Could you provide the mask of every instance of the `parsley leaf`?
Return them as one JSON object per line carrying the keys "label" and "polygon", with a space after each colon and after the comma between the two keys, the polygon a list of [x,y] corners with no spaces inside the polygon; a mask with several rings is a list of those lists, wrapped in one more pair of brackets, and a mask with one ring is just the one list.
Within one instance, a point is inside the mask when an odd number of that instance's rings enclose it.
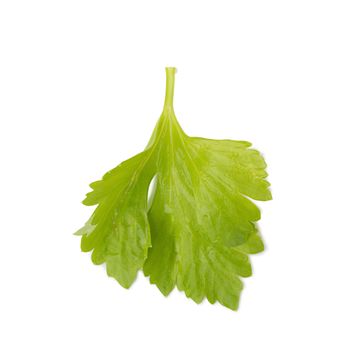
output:
{"label": "parsley leaf", "polygon": [[[92,261],[96,264],[106,263],[108,275],[115,278],[124,288],[130,287],[140,269],[167,296],[175,286],[198,304],[206,297],[211,304],[217,301],[235,311],[238,307],[240,294],[243,287],[240,277],[249,277],[252,272],[248,254],[262,252],[264,246],[255,223],[260,219],[260,211],[249,198],[263,201],[271,199],[265,161],[258,151],[250,148],[251,144],[245,141],[215,140],[186,136],[174,115],[173,102],[175,68],[167,68],[166,98],[163,111],[145,151],[125,161],[104,175],[102,180],[90,184],[93,191],[87,194],[84,205],[98,205],[89,221],[76,234],[81,235],[81,247],[84,252],[92,251]],[[150,201],[148,199],[149,186],[154,177],[155,184]]]}

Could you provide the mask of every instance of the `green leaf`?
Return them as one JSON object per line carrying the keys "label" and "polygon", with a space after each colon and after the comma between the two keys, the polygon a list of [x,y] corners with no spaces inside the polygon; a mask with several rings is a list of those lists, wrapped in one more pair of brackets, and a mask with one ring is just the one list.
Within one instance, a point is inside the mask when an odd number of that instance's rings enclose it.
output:
{"label": "green leaf", "polygon": [[[126,161],[104,175],[102,180],[90,184],[93,191],[87,194],[84,205],[98,205],[91,218],[77,234],[82,235],[81,246],[83,251],[92,251],[92,261],[96,264],[106,263],[108,275],[113,277],[123,286],[128,288],[136,277],[138,270],[143,269],[144,273],[160,290],[164,295],[168,295],[175,286],[198,304],[206,297],[210,303],[219,302],[223,305],[234,310],[238,308],[240,294],[243,287],[241,277],[250,277],[252,270],[248,255],[260,252],[265,248],[255,223],[260,219],[260,210],[249,198],[263,201],[271,199],[265,161],[259,152],[250,148],[251,144],[245,141],[215,140],[187,136],[180,127],[174,113],[173,102],[175,68],[167,68],[166,98],[163,111],[145,151]],[[149,186],[154,177],[155,183],[152,195],[148,201]]]}

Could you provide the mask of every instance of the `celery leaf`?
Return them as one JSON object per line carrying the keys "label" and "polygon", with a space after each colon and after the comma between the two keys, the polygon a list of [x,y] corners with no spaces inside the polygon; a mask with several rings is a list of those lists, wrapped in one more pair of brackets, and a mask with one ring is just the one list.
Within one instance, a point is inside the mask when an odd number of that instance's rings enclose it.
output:
{"label": "celery leaf", "polygon": [[[250,148],[251,144],[245,141],[215,140],[187,136],[179,125],[173,110],[173,100],[175,68],[166,68],[167,79],[164,109],[146,149],[105,174],[102,179],[90,185],[93,191],[87,194],[84,205],[98,205],[88,222],[76,234],[81,235],[81,247],[83,251],[92,251],[92,261],[96,264],[106,263],[108,275],[115,278],[123,287],[129,288],[141,268],[165,296],[176,287],[197,303],[207,298],[210,303],[218,302],[234,311],[238,308],[240,294],[243,287],[241,277],[250,277],[252,270],[248,255],[260,252],[265,248],[255,223],[260,219],[260,210],[249,198],[262,201],[271,200],[265,162],[259,151]],[[148,200],[149,186],[154,177],[155,183],[151,200]]]}

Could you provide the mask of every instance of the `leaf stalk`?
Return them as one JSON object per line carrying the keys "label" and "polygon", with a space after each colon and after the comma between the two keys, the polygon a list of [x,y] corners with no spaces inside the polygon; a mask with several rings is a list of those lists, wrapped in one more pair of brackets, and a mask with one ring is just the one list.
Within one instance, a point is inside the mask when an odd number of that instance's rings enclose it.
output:
{"label": "leaf stalk", "polygon": [[170,110],[171,112],[175,111],[173,109],[174,86],[175,82],[175,78],[176,68],[174,67],[166,67],[166,91],[163,111]]}

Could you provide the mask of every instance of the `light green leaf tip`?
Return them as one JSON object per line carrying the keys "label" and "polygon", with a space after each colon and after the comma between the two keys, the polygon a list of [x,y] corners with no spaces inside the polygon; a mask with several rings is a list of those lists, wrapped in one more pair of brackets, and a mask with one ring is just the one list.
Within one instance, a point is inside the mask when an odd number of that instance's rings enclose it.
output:
{"label": "light green leaf tip", "polygon": [[[98,205],[84,227],[76,233],[81,236],[81,247],[84,252],[92,251],[92,260],[94,264],[106,263],[108,275],[115,278],[124,288],[130,287],[140,269],[167,296],[175,286],[198,304],[206,297],[211,304],[217,302],[236,311],[243,286],[241,278],[251,276],[252,270],[248,255],[263,251],[264,246],[255,223],[260,219],[260,210],[249,198],[262,201],[271,200],[265,162],[259,151],[250,148],[251,144],[245,141],[215,140],[187,136],[179,125],[174,113],[173,104],[175,68],[166,68],[166,92],[164,108],[146,149],[105,174],[102,179],[91,184],[92,192],[88,193],[83,203],[89,206]],[[152,195],[148,201],[149,185],[154,177],[155,183]]]}

